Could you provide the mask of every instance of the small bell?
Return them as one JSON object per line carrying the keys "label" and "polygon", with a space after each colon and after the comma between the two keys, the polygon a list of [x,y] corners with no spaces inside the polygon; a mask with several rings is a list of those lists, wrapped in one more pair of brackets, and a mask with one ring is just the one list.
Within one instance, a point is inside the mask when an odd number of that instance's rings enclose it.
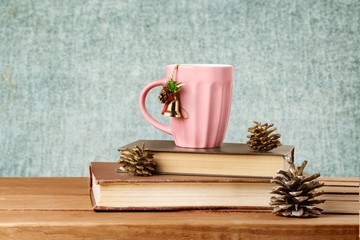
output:
{"label": "small bell", "polygon": [[181,118],[180,105],[179,101],[175,95],[174,98],[171,102],[170,102],[167,104],[166,109],[163,113],[163,115],[170,117]]}

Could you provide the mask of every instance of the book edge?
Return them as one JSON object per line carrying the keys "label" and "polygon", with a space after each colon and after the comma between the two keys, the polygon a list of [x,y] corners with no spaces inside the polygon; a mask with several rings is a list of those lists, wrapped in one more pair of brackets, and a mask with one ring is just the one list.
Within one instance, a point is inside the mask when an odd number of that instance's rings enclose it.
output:
{"label": "book edge", "polygon": [[[240,152],[235,152],[219,151],[222,147],[216,148],[188,148],[178,147],[173,140],[163,140],[143,139],[139,139],[123,146],[118,149],[127,148],[132,148],[137,145],[137,146],[141,146],[143,144],[153,152],[167,152],[190,153],[203,154],[236,155],[258,155],[281,156],[285,156],[292,155],[292,159],[295,146],[291,145],[283,145],[271,151],[267,152],[261,152],[253,151],[247,148],[248,149],[244,153]],[[245,143],[236,143],[224,142],[221,146],[227,147],[231,145],[233,147],[236,145],[243,148],[248,145]],[[282,152],[277,152],[283,148],[286,149]],[[158,147],[160,146],[167,146],[165,147]]]}
{"label": "book edge", "polygon": [[177,207],[173,206],[169,207],[116,207],[104,206],[100,206],[96,205],[93,209],[98,212],[107,211],[173,211],[194,210],[244,210],[261,211],[265,211],[265,210],[270,212],[272,208],[271,206],[267,207],[263,207],[241,206],[185,206]]}
{"label": "book edge", "polygon": [[201,176],[192,174],[188,175],[184,174],[156,174],[152,176],[147,177],[135,176],[128,175],[127,173],[118,173],[117,172],[118,176],[122,175],[126,177],[126,179],[114,178],[105,179],[105,178],[97,176],[92,169],[95,165],[108,165],[110,170],[112,164],[115,166],[118,164],[114,162],[91,162],[90,165],[91,170],[91,174],[94,174],[98,184],[105,184],[128,183],[150,183],[169,182],[190,183],[194,182],[213,183],[270,183],[271,177],[267,177],[231,176],[226,176],[222,175],[220,176],[208,175],[208,174]]}

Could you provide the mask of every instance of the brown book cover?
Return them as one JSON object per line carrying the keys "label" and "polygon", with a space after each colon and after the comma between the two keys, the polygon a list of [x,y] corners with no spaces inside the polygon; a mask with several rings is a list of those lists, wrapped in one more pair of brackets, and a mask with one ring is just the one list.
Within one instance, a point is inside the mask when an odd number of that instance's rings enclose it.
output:
{"label": "brown book cover", "polygon": [[90,165],[90,188],[92,204],[95,211],[115,211],[138,210],[170,210],[193,209],[244,209],[248,208],[255,209],[270,209],[269,202],[272,185],[269,179],[259,178],[220,177],[202,176],[167,175],[163,174],[146,177],[135,176],[125,173],[117,173],[118,164],[113,162],[92,162]]}
{"label": "brown book cover", "polygon": [[157,165],[156,169],[157,173],[191,175],[204,175],[227,176],[237,176],[260,177],[268,178],[274,176],[279,169],[288,169],[288,164],[285,158],[287,158],[292,162],[294,158],[294,146],[290,145],[283,145],[271,151],[264,153],[253,151],[244,143],[224,143],[218,148],[205,149],[183,148],[176,146],[174,141],[166,140],[138,140],[119,148],[128,148],[132,149],[135,145],[141,147],[143,144],[154,153],[154,160]]}
{"label": "brown book cover", "polygon": [[174,141],[170,140],[140,140],[135,141],[120,148],[127,148],[125,147],[131,148],[136,145],[140,146],[144,143],[146,147],[155,152],[173,152],[184,153],[215,154],[245,155],[261,155],[274,156],[272,155],[281,156],[288,156],[293,158],[294,146],[290,145],[283,145],[268,152],[263,153],[261,152],[253,151],[244,143],[224,143],[218,148],[185,148],[176,146]]}

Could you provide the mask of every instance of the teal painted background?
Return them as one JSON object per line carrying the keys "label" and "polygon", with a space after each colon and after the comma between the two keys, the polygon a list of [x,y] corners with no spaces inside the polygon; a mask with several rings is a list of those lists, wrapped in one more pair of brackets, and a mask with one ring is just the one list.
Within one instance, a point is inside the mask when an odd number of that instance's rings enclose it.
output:
{"label": "teal painted background", "polygon": [[[118,157],[118,147],[142,138],[171,139],[170,136],[155,129],[144,120],[138,108],[138,97],[141,90],[151,80],[165,76],[165,64],[180,63],[217,63],[232,64],[234,68],[233,102],[228,130],[225,140],[229,142],[246,142],[247,128],[255,121],[275,123],[283,143],[296,145],[295,158],[298,163],[305,159],[309,160],[308,172],[320,171],[324,176],[360,176],[360,149],[359,145],[360,125],[359,22],[360,2],[356,0],[270,1],[167,0],[145,1],[140,0],[104,1],[39,0],[35,1],[0,0],[0,176],[87,176],[89,161],[116,161]],[[162,106],[156,99],[158,92],[152,91],[148,103],[151,113],[164,122],[169,120],[159,114]]]}

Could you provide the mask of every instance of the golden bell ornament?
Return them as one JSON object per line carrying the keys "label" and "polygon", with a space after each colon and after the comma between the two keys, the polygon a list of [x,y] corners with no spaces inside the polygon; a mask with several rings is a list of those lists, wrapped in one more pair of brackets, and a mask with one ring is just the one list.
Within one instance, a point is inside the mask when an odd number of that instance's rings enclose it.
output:
{"label": "golden bell ornament", "polygon": [[179,101],[175,95],[174,98],[171,102],[170,101],[167,105],[166,109],[163,113],[163,115],[170,117],[181,118],[180,105]]}

